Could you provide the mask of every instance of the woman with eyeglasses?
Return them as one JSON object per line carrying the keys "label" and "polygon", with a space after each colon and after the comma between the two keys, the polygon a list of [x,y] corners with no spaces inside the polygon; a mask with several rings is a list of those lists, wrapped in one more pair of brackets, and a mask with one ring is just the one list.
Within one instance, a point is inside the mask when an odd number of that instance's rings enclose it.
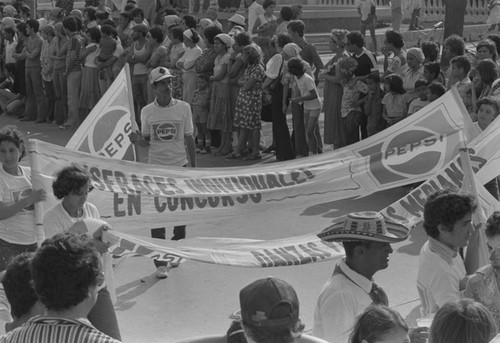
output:
{"label": "woman with eyeglasses", "polygon": [[[52,186],[55,197],[62,200],[44,214],[43,225],[46,238],[50,238],[59,233],[66,233],[76,223],[84,219],[92,218],[99,219],[100,215],[96,206],[86,201],[88,194],[93,188],[90,181],[90,175],[83,167],[76,164],[73,164],[64,168],[58,173]],[[105,276],[106,284],[99,290],[97,301],[87,317],[94,327],[106,334],[118,340],[121,340],[120,332],[110,293],[105,285],[114,285],[114,276],[112,272],[112,268],[108,268],[106,264],[111,264],[111,257],[106,245],[102,244],[95,244],[101,255],[103,262],[104,270],[109,271]]]}

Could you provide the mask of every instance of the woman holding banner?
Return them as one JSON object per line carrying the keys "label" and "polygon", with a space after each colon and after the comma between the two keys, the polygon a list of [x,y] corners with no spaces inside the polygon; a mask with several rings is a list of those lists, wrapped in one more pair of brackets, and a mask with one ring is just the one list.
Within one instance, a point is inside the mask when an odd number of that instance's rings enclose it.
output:
{"label": "woman holding banner", "polygon": [[[78,165],[72,164],[71,166],[63,168],[57,175],[57,177],[52,186],[54,194],[58,199],[63,200],[45,213],[43,223],[46,238],[48,238],[60,233],[68,232],[71,227],[79,221],[89,218],[94,218],[99,219],[100,215],[95,205],[87,202],[88,193],[92,191],[93,187],[90,182],[90,176],[87,171]],[[116,315],[113,305],[111,295],[106,286],[108,286],[112,289],[113,295],[114,276],[111,265],[111,257],[106,245],[96,244],[96,248],[100,251],[102,257],[103,269],[105,272],[105,284],[98,292],[97,301],[87,317],[94,327],[106,334],[120,341],[121,337]]]}
{"label": "woman holding banner", "polygon": [[31,177],[31,168],[19,165],[19,163],[26,154],[23,134],[14,126],[4,126],[0,132],[0,162],[1,166],[0,171],[0,271],[5,270],[7,265],[12,258],[25,251],[35,251],[37,247],[36,242],[34,208],[34,204],[47,198],[44,189],[36,190],[32,190]]}

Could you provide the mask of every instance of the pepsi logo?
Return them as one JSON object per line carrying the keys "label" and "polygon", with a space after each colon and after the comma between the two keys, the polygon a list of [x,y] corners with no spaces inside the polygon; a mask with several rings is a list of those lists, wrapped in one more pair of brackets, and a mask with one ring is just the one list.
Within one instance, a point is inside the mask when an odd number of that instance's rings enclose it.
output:
{"label": "pepsi logo", "polygon": [[168,141],[175,139],[176,136],[178,131],[176,126],[172,123],[163,123],[155,127],[156,136],[159,140]]}

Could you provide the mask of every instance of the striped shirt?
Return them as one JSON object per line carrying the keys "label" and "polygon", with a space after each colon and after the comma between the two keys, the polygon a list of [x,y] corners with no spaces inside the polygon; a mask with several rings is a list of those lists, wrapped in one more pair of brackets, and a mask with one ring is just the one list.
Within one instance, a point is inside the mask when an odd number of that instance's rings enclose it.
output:
{"label": "striped shirt", "polygon": [[30,319],[22,326],[0,337],[0,343],[121,343],[94,328],[87,319],[66,319],[54,317],[38,316]]}
{"label": "striped shirt", "polygon": [[[84,44],[85,40],[83,36],[77,33],[70,37],[68,49],[66,57],[66,72],[69,73],[73,71],[78,71],[82,70],[81,62],[80,57]],[[76,57],[70,66],[70,56],[74,50]]]}

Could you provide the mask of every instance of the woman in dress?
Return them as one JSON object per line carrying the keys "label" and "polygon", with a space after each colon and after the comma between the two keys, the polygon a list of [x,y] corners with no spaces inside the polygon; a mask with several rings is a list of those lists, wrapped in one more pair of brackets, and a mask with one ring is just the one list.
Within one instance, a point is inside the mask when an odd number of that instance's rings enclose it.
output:
{"label": "woman in dress", "polygon": [[172,74],[177,77],[172,78],[172,98],[183,100],[182,95],[183,89],[182,74],[182,70],[179,69],[176,64],[185,52],[186,48],[183,42],[183,30],[181,26],[176,26],[168,29],[168,35],[170,36],[171,42],[169,49],[169,54],[167,64],[167,66]]}
{"label": "woman in dress", "polygon": [[29,167],[21,166],[19,163],[26,154],[23,134],[14,126],[7,125],[0,130],[0,250],[0,271],[5,270],[7,265],[14,256],[26,251],[35,251],[37,247],[36,240],[35,227],[34,204],[46,199],[46,194],[43,189],[37,190],[32,190],[31,177],[31,171]]}
{"label": "woman in dress", "polygon": [[[52,186],[55,197],[62,200],[59,203],[45,213],[43,220],[43,227],[45,232],[45,236],[49,238],[59,233],[66,233],[76,223],[84,219],[91,218],[99,219],[100,215],[95,205],[87,202],[88,193],[93,190],[88,172],[81,166],[74,164],[70,166],[63,168],[58,174]],[[121,340],[119,328],[110,293],[105,285],[98,292],[97,302],[87,316],[92,325],[102,332],[118,340]],[[101,253],[106,284],[110,286],[114,285],[114,277],[111,265],[111,255],[104,247]]]}
{"label": "woman in dress", "polygon": [[197,72],[196,74],[195,64],[197,60],[202,54],[202,49],[198,45],[200,38],[196,30],[191,28],[188,28],[183,33],[183,40],[186,48],[184,53],[180,59],[176,62],[176,66],[182,71],[183,87],[183,93],[182,97],[183,101],[191,104],[193,94],[196,88]]}
{"label": "woman in dress", "polygon": [[343,89],[341,81],[340,73],[338,69],[338,62],[343,59],[350,57],[345,48],[347,41],[346,36],[349,31],[340,29],[332,30],[329,44],[331,51],[335,54],[329,62],[325,65],[324,74],[324,119],[324,142],[327,144],[333,144],[335,150],[346,145],[345,131],[343,127],[343,122],[341,116],[341,102],[343,94]]}

